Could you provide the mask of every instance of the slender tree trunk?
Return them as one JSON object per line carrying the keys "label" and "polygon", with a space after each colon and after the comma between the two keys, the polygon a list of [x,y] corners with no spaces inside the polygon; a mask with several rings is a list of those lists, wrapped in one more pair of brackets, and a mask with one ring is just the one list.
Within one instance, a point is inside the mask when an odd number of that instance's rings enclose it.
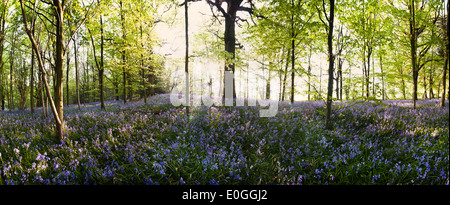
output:
{"label": "slender tree trunk", "polygon": [[376,98],[375,87],[375,65],[374,61],[375,57],[374,55],[372,58],[372,95],[375,99]]}
{"label": "slender tree trunk", "polygon": [[337,72],[336,73],[337,75],[335,79],[336,83],[336,91],[335,89],[336,94],[336,98],[339,100],[341,100],[340,95],[340,93],[342,89],[340,84],[341,80],[341,74],[342,76],[341,69],[341,58],[342,57],[338,56],[337,60],[335,60]]}
{"label": "slender tree trunk", "polygon": [[271,75],[270,68],[272,64],[272,62],[270,62],[269,65],[268,74],[268,78],[266,82],[266,98],[264,99],[270,99],[271,91]]}
{"label": "slender tree trunk", "polygon": [[11,37],[11,43],[10,62],[10,73],[9,92],[9,99],[8,108],[10,112],[14,109],[14,104],[13,85],[13,80],[14,72],[13,72],[15,52],[15,43],[16,39],[15,34],[16,32],[14,31],[12,36]]}
{"label": "slender tree trunk", "polygon": [[[66,100],[66,104],[68,107],[70,103],[69,96],[69,77],[70,73],[69,75],[70,67],[70,55],[67,54],[66,61],[67,65],[66,72],[66,98],[65,102]],[[70,52],[68,51],[67,51],[68,53]]]}
{"label": "slender tree trunk", "polygon": [[382,84],[382,100],[383,100],[387,99],[385,97],[385,86],[384,75],[382,61],[382,56],[380,53],[380,68],[381,72]]}
{"label": "slender tree trunk", "polygon": [[424,72],[423,79],[423,86],[424,90],[423,94],[422,99],[428,99],[427,88],[426,75]]}
{"label": "slender tree trunk", "polygon": [[34,63],[35,65],[34,58],[35,58],[34,53],[35,52],[31,51],[32,52],[31,63],[30,78],[31,76],[30,83],[30,105],[31,113],[34,113]]}
{"label": "slender tree trunk", "polygon": [[[34,81],[35,81],[34,77],[34,73],[35,55],[32,49],[31,52],[31,65],[30,78],[31,76],[30,83],[30,105],[31,113],[33,114],[35,110],[34,107],[34,99],[35,101],[34,93]],[[36,18],[35,16],[32,20],[32,34],[34,37],[35,33]],[[39,27],[39,34],[37,38],[37,41],[40,42],[40,25]]]}
{"label": "slender tree trunk", "polygon": [[320,63],[319,80],[319,98],[322,99],[322,71],[323,69],[321,64]]}
{"label": "slender tree trunk", "polygon": [[333,49],[333,34],[334,14],[334,7],[335,2],[334,0],[330,0],[330,12],[328,30],[328,51],[329,65],[328,72],[329,76],[328,81],[328,92],[327,97],[326,114],[325,128],[330,129],[331,127],[330,119],[331,113],[332,100],[333,84],[333,66],[334,62]]}
{"label": "slender tree trunk", "polygon": [[6,22],[6,17],[7,13],[6,9],[9,2],[10,1],[2,1],[3,11],[1,11],[0,22],[0,96],[1,110],[5,110],[5,85],[4,66],[4,62],[3,60],[5,36],[6,26],[5,28]]}
{"label": "slender tree trunk", "polygon": [[402,76],[401,80],[402,84],[402,91],[403,99],[406,100],[406,83],[404,78]]}
{"label": "slender tree trunk", "polygon": [[[122,52],[123,74],[123,96],[124,104],[128,103],[127,102],[126,87],[127,87],[126,84],[127,83],[126,78],[127,74],[126,69],[127,62],[126,64],[126,52],[124,49]],[[125,22],[125,18],[123,8],[123,3],[124,2],[120,1],[121,23],[122,25],[122,39],[124,42],[125,44],[126,40],[126,35]]]}
{"label": "slender tree trunk", "polygon": [[[442,77],[443,75],[442,82],[443,86],[442,87],[442,91],[440,105],[442,107],[446,106],[445,105],[446,88],[447,76],[447,69],[449,58],[447,53],[445,53],[444,62],[443,72]],[[447,42],[446,41],[447,51],[445,52],[448,52],[449,43]]]}
{"label": "slender tree trunk", "polygon": [[284,73],[283,84],[282,97],[282,101],[286,100],[285,99],[286,85],[287,76],[289,63],[290,54],[291,50],[288,49],[288,54],[287,56],[285,69]]}
{"label": "slender tree trunk", "polygon": [[[296,32],[295,34],[294,26],[295,22],[294,21],[294,13],[292,13],[291,16],[291,39],[292,37],[291,44],[291,67],[291,99],[290,97],[291,104],[293,104],[295,95],[295,54],[295,46],[296,48],[295,42]],[[294,7],[294,2],[295,1],[291,0],[291,6]]]}
{"label": "slender tree trunk", "polygon": [[[291,99],[290,97],[291,105],[294,101],[295,91],[295,81],[294,83],[295,77],[295,40],[293,39],[291,43],[291,49],[292,47],[291,56],[291,76]],[[295,35],[293,31],[292,37],[294,38]],[[292,28],[293,30],[293,25]]]}
{"label": "slender tree trunk", "polygon": [[309,51],[308,62],[308,101],[312,100],[311,99],[310,97],[311,93],[311,57],[312,47],[311,45],[309,49],[310,53]]}
{"label": "slender tree trunk", "polygon": [[56,79],[55,94],[55,102],[56,110],[60,120],[60,124],[57,124],[56,129],[57,127],[57,138],[60,142],[63,138],[64,123],[63,118],[63,64],[64,58],[63,54],[64,50],[63,46],[64,40],[64,32],[63,28],[64,18],[64,13],[63,6],[59,0],[53,0],[53,5],[55,10],[56,26],[56,50],[55,57],[56,55],[55,66]]}
{"label": "slender tree trunk", "polygon": [[[447,75],[448,63],[450,59],[450,37],[449,39],[450,31],[450,25],[449,27],[450,18],[449,13],[450,15],[450,3],[448,0],[447,5],[447,29],[445,43],[446,46],[445,59],[443,70],[443,76],[442,80],[443,86],[441,99],[440,104],[441,108],[445,106],[445,104],[446,87]],[[450,102],[450,89],[449,87],[448,96]],[[449,83],[450,85],[450,80]]]}
{"label": "slender tree trunk", "polygon": [[408,5],[409,11],[411,16],[409,21],[410,25],[410,41],[411,47],[410,45],[411,53],[411,62],[412,66],[413,82],[413,97],[412,95],[413,106],[414,110],[416,108],[417,92],[418,71],[417,64],[417,47],[416,49],[417,40],[415,22],[415,8],[414,1],[411,1],[411,4]]}
{"label": "slender tree trunk", "polygon": [[77,40],[78,36],[76,33],[76,38],[73,39],[74,49],[75,66],[76,84],[76,93],[78,109],[81,110],[80,96],[79,87],[79,77],[78,62],[77,51],[78,53],[77,44]]}
{"label": "slender tree trunk", "polygon": [[105,109],[104,90],[104,34],[103,23],[102,14],[100,17],[100,22],[101,28],[100,26],[101,32],[101,43],[100,47],[101,51],[99,74],[99,81],[100,93],[101,109]]}
{"label": "slender tree trunk", "polygon": [[185,106],[186,112],[186,116],[189,117],[190,96],[190,92],[189,71],[189,21],[188,4],[188,0],[185,0],[185,6],[184,4],[185,14],[185,61],[186,87],[186,108]]}
{"label": "slender tree trunk", "polygon": [[[362,81],[362,97],[364,97],[365,91],[366,78],[367,74],[366,61],[366,41],[367,40],[363,39],[364,40],[363,51],[363,75],[361,83]],[[366,99],[367,101],[367,98]]]}
{"label": "slender tree trunk", "polygon": [[342,72],[343,62],[345,60],[341,59],[340,60],[339,67],[340,79],[340,83],[339,90],[340,88],[339,98],[342,102],[343,99],[343,70]]}
{"label": "slender tree trunk", "polygon": [[40,80],[39,84],[40,88],[39,87],[40,92],[42,107],[44,116],[47,117],[48,115],[46,108],[45,98],[43,97],[45,97],[44,88],[43,75],[44,75],[41,70],[39,73]]}
{"label": "slender tree trunk", "polygon": [[366,90],[365,88],[366,94],[366,100],[369,100],[370,90],[369,85],[370,87],[370,58],[372,53],[372,49],[371,45],[368,45],[367,63],[366,78]]}
{"label": "slender tree trunk", "polygon": [[[448,69],[450,70],[449,62],[450,60],[450,28],[449,24],[450,20],[450,1],[447,1],[447,48],[446,46],[447,52],[447,59],[448,59],[446,64]],[[450,78],[447,78],[449,87],[447,95],[447,99],[450,103]],[[441,106],[444,106],[445,103],[441,103],[444,104]]]}

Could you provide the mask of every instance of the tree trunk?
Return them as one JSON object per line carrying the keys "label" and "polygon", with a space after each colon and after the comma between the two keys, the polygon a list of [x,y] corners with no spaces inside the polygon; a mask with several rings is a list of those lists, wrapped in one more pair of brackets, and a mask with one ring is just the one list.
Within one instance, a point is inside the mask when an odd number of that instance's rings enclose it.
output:
{"label": "tree trunk", "polygon": [[311,99],[310,97],[311,93],[311,55],[312,49],[310,45],[310,47],[308,59],[308,94],[307,98],[308,96],[308,101],[312,100]]}
{"label": "tree trunk", "polygon": [[411,16],[410,17],[410,22],[409,20],[410,26],[410,30],[411,58],[412,69],[413,79],[413,92],[412,96],[413,106],[414,110],[416,108],[417,92],[418,73],[417,62],[417,50],[416,46],[417,42],[417,38],[415,30],[416,30],[415,23],[415,8],[414,1],[411,1],[412,4],[408,5],[409,11]]}
{"label": "tree trunk", "polygon": [[371,45],[368,45],[367,63],[366,78],[366,90],[365,88],[366,94],[366,100],[369,100],[370,90],[370,69],[371,71],[370,66],[370,60],[372,52],[372,48]]}
{"label": "tree trunk", "polygon": [[366,71],[367,73],[366,62],[366,41],[367,40],[363,39],[364,42],[363,47],[363,68],[362,72],[363,71],[362,84],[361,90],[362,92],[362,97],[364,97],[365,91],[366,78],[367,74]]}
{"label": "tree trunk", "polygon": [[188,4],[188,0],[185,0],[185,6],[184,4],[185,14],[185,73],[186,77],[185,81],[186,85],[185,92],[186,98],[186,108],[185,106],[186,112],[186,116],[189,117],[190,96],[189,69],[189,23]]}
{"label": "tree trunk", "polygon": [[[69,96],[69,79],[70,63],[70,57],[67,53],[66,64],[67,62],[66,79],[66,104],[68,107],[70,103]],[[68,50],[67,52],[69,52]]]}
{"label": "tree trunk", "polygon": [[330,11],[328,31],[328,54],[329,62],[328,75],[329,73],[328,82],[327,105],[326,106],[326,116],[325,127],[328,129],[332,128],[331,127],[330,119],[331,113],[332,100],[333,84],[333,66],[334,62],[333,49],[333,33],[334,13],[335,0],[330,0]]}
{"label": "tree trunk", "polygon": [[61,141],[63,138],[64,123],[63,118],[63,62],[64,58],[63,54],[64,50],[63,46],[64,40],[64,32],[63,28],[64,18],[64,13],[63,6],[59,0],[53,0],[53,5],[55,10],[56,26],[56,50],[55,54],[56,58],[55,63],[56,83],[55,90],[55,103],[56,111],[60,120],[60,124],[57,123],[56,130],[57,128],[57,141]]}
{"label": "tree trunk", "polygon": [[[126,52],[124,49],[122,52],[123,74],[123,100],[125,105],[127,103],[126,86],[127,81],[126,80],[127,73],[126,70]],[[125,22],[125,18],[123,8],[123,3],[124,2],[120,1],[120,11],[121,15],[122,33],[122,39],[124,42],[123,41],[124,45],[126,41],[126,35]]]}
{"label": "tree trunk", "polygon": [[13,33],[11,37],[11,43],[10,62],[10,74],[9,91],[9,95],[8,108],[10,112],[14,109],[14,104],[13,85],[13,78],[14,74],[13,69],[14,65],[15,49],[16,33],[14,30]]}
{"label": "tree trunk", "polygon": [[[294,84],[295,76],[295,40],[293,39],[291,43],[291,77],[291,99],[290,97],[291,105],[294,101],[295,91],[295,82]],[[293,31],[292,38],[296,37],[295,36],[294,33]],[[293,25],[292,28],[293,30]]]}
{"label": "tree trunk", "polygon": [[100,17],[100,22],[101,28],[100,26],[101,32],[101,52],[99,74],[99,81],[100,93],[101,109],[105,109],[104,92],[104,36],[103,23],[102,14]]}
{"label": "tree trunk", "polygon": [[264,99],[270,99],[271,91],[271,76],[270,67],[272,63],[269,63],[268,76],[268,78],[266,82],[266,98]]}
{"label": "tree trunk", "polygon": [[[227,14],[225,17],[225,29],[224,36],[226,56],[225,67],[225,72],[227,71],[231,71],[233,75],[234,77],[235,72],[235,57],[236,45],[235,28],[236,14],[243,0],[233,0],[231,1],[227,1],[228,5],[227,6]],[[232,83],[233,89],[233,99],[237,98],[236,97],[236,93],[235,78],[233,77]],[[225,79],[227,78],[224,78],[224,100],[225,98],[225,87],[228,85],[225,85]]]}
{"label": "tree trunk", "polygon": [[31,51],[32,52],[31,59],[31,63],[30,78],[31,76],[30,83],[30,105],[31,113],[34,113],[34,63],[35,65],[34,58],[35,58],[34,53],[35,52]]}
{"label": "tree trunk", "polygon": [[427,91],[426,76],[424,72],[423,79],[423,86],[424,90],[423,94],[422,99],[428,99]]}
{"label": "tree trunk", "polygon": [[[450,56],[446,53],[445,52],[444,63],[443,72],[442,77],[443,75],[442,82],[443,86],[442,87],[442,91],[440,105],[442,107],[446,106],[445,105],[446,88],[447,74],[447,69],[449,57],[447,56]],[[449,43],[447,42],[446,41],[447,50],[446,52],[448,52]]]}
{"label": "tree trunk", "polygon": [[290,52],[292,51],[288,49],[288,53],[286,61],[286,65],[285,68],[283,81],[282,96],[282,101],[286,100],[285,99],[286,84],[287,76],[287,72],[289,64]]}
{"label": "tree trunk", "polygon": [[76,89],[77,105],[79,110],[81,110],[80,96],[79,89],[79,77],[78,64],[77,51],[78,53],[77,44],[77,40],[78,36],[76,33],[76,38],[73,39],[74,49],[75,66],[76,84]]}
{"label": "tree trunk", "polygon": [[6,29],[5,30],[6,20],[6,16],[7,12],[6,10],[8,3],[9,2],[3,1],[2,3],[3,7],[3,11],[1,11],[0,22],[0,96],[1,110],[5,110],[5,90],[4,63],[3,58],[4,50],[5,34],[4,36]]}
{"label": "tree trunk", "polygon": [[382,100],[385,100],[385,88],[384,75],[382,63],[382,56],[380,53],[380,68],[381,72],[382,84]]}
{"label": "tree trunk", "polygon": [[[292,11],[291,18],[291,39],[292,37],[291,44],[291,67],[291,96],[290,100],[292,105],[294,101],[295,91],[295,51],[295,47],[296,47],[295,43],[296,33],[294,29],[294,23],[295,25],[294,18],[294,14]],[[291,6],[294,7],[294,2],[295,1],[291,0]]]}
{"label": "tree trunk", "polygon": [[[28,35],[30,40],[32,44],[32,47],[35,53],[38,60],[39,66],[43,75],[43,80],[47,93],[47,97],[50,98],[50,102],[56,123],[57,136],[57,140],[60,142],[62,140],[63,134],[64,125],[62,115],[63,115],[62,110],[62,93],[60,96],[61,98],[56,101],[59,105],[58,109],[55,104],[51,98],[51,93],[45,73],[44,64],[42,58],[40,54],[38,45],[35,40],[30,29],[29,29],[25,11],[24,4],[23,0],[20,0],[23,20],[25,25],[27,35]],[[63,51],[62,50],[62,35],[58,36],[58,34],[62,34],[62,18],[63,14],[61,5],[60,5],[58,0],[54,0],[55,8],[58,12],[54,12],[57,14],[60,14],[57,21],[57,26],[58,24],[57,30],[57,44],[59,43],[57,51]],[[61,71],[58,79],[59,83],[61,89],[62,81],[62,71]],[[58,58],[61,58],[59,64],[58,64],[62,70],[62,52],[61,55],[56,57],[58,62]]]}
{"label": "tree trunk", "polygon": [[[442,80],[443,86],[441,99],[440,104],[441,107],[444,107],[445,105],[446,85],[447,78],[447,74],[448,64],[450,56],[450,37],[449,39],[450,32],[449,21],[450,23],[450,18],[449,13],[450,15],[450,3],[448,0],[447,5],[447,29],[445,41],[446,45],[445,59],[443,70],[443,76]],[[448,92],[449,102],[450,100],[450,87]],[[450,85],[450,80],[449,83]]]}

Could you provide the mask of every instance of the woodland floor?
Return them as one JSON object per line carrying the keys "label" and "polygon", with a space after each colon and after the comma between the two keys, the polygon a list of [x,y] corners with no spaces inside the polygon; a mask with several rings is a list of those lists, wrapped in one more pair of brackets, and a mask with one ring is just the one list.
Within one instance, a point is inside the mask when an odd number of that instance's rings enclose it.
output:
{"label": "woodland floor", "polygon": [[89,104],[80,111],[75,106],[65,107],[65,119],[66,125],[65,138],[62,144],[55,143],[52,116],[44,117],[40,108],[33,114],[27,111],[0,112],[0,184],[194,184],[237,184],[241,185],[274,184],[340,184],[349,185],[372,184],[449,184],[449,107],[441,108],[437,107],[438,100],[419,100],[418,109],[414,110],[410,107],[410,101],[397,100],[378,102],[349,101],[334,104],[332,116],[333,129],[329,131],[324,129],[325,102],[313,102],[279,103],[278,114],[270,118],[259,118],[259,107],[192,107],[191,117],[186,117],[184,108],[172,106],[167,95],[151,97],[147,105],[137,102],[124,105],[119,102],[108,102],[106,109],[101,111],[98,104]]}

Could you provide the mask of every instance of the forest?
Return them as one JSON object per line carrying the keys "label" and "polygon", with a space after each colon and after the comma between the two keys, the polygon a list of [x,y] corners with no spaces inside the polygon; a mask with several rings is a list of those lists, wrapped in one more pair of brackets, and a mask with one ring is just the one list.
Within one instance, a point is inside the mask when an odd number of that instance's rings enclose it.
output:
{"label": "forest", "polygon": [[[0,8],[0,184],[97,184],[196,185],[325,184],[355,185],[370,184],[396,185],[417,184],[449,185],[449,65],[450,49],[448,27],[450,3],[446,0],[146,0],[2,0]],[[271,116],[261,116],[262,110],[276,108]]]}

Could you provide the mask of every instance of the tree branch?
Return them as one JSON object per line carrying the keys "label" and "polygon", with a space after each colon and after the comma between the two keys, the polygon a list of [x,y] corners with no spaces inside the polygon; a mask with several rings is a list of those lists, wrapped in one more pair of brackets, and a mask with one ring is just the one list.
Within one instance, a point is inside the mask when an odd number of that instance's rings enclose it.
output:
{"label": "tree branch", "polygon": [[227,12],[225,11],[221,5],[222,1],[218,1],[216,0],[216,2],[212,2],[211,0],[206,0],[206,1],[211,7],[215,6],[224,16],[225,18],[229,18],[229,16]]}
{"label": "tree branch", "polygon": [[[63,47],[64,51],[63,52],[63,56],[67,55],[66,54],[67,49],[66,49],[68,46],[70,42],[74,37],[75,35],[81,27],[86,21],[92,17],[93,16],[89,17],[89,15],[95,0],[93,0],[93,1],[89,7],[88,11],[86,12],[85,17],[82,21],[83,22],[79,23],[77,27],[74,31],[70,37],[71,38],[68,38],[67,44]],[[98,11],[98,6],[97,9],[96,11]]]}

